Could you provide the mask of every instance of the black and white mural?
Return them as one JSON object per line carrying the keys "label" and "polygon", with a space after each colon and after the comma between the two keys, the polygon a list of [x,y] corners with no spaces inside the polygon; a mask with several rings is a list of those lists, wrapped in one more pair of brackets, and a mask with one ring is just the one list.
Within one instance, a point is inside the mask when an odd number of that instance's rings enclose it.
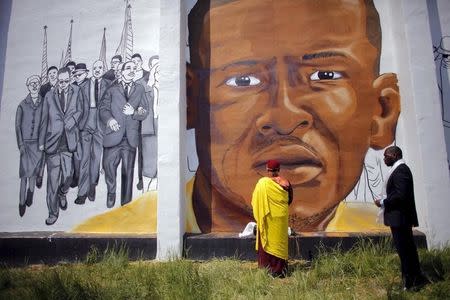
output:
{"label": "black and white mural", "polygon": [[18,0],[12,2],[7,44],[0,118],[2,167],[0,189],[2,195],[0,231],[69,230],[86,219],[131,202],[144,193],[157,189],[157,136],[159,84],[159,0],[117,0],[106,2],[95,2],[84,0],[74,2]]}

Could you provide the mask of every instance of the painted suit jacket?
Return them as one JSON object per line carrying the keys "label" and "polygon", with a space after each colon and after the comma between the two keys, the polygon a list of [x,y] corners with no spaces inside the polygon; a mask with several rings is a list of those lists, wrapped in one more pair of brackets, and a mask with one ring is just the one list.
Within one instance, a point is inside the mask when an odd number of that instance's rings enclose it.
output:
{"label": "painted suit jacket", "polygon": [[53,154],[57,152],[61,136],[65,133],[67,140],[68,147],[70,152],[75,152],[79,137],[79,133],[78,124],[82,116],[83,110],[82,111],[83,96],[79,87],[72,84],[68,86],[68,92],[66,102],[66,108],[64,112],[60,103],[59,89],[55,88],[46,94],[43,105],[41,121],[39,129],[39,145],[44,145],[44,151],[49,154]]}
{"label": "painted suit jacket", "polygon": [[[89,78],[79,85],[83,95],[83,115],[79,123],[79,128],[81,131],[85,130],[87,119],[89,114],[90,104],[91,88],[94,89],[94,84],[90,78]],[[102,78],[100,82],[99,90],[98,103],[96,103],[96,107],[99,108],[102,98],[108,88],[112,82],[104,78]],[[103,131],[103,124],[100,124],[100,118],[97,118],[98,123],[97,126],[98,129]]]}
{"label": "painted suit jacket", "polygon": [[[110,87],[103,96],[99,109],[99,115],[105,129],[104,133],[103,146],[106,147],[110,147],[118,145],[126,135],[129,145],[136,148],[138,145],[140,136],[139,129],[140,122],[146,118],[149,113],[149,103],[143,86],[139,84],[133,83],[128,97],[125,96],[125,91],[121,82],[117,82],[110,86]],[[123,107],[128,102],[135,110],[134,115],[125,115],[123,112]],[[120,127],[119,131],[114,131],[108,126],[108,122],[113,118],[119,123]],[[145,110],[142,114],[137,111],[140,106]]]}

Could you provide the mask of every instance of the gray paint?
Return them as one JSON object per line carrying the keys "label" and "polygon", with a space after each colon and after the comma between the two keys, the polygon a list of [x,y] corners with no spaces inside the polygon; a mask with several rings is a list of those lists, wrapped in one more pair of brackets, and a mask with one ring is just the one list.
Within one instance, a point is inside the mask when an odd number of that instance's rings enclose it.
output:
{"label": "gray paint", "polygon": [[0,113],[1,111],[3,84],[4,72],[6,56],[6,48],[8,35],[8,31],[10,19],[12,4],[12,0],[2,0],[0,3]]}

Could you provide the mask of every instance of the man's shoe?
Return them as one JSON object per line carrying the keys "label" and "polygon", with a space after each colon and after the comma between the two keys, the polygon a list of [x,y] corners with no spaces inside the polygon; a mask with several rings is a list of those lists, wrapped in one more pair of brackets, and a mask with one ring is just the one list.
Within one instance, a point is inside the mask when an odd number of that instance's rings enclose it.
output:
{"label": "man's shoe", "polygon": [[58,195],[59,205],[62,210],[66,210],[67,208],[67,203],[66,194],[64,193],[59,189],[58,191]]}
{"label": "man's shoe", "polygon": [[40,189],[42,187],[43,179],[42,177],[38,176],[36,179],[36,187]]}
{"label": "man's shoe", "polygon": [[116,198],[116,194],[115,193],[111,194],[108,193],[107,198],[107,208],[111,208],[114,207]]}
{"label": "man's shoe", "polygon": [[143,190],[143,181],[144,180],[140,179],[139,180],[136,187],[137,187],[138,190]]}
{"label": "man's shoe", "polygon": [[75,199],[74,203],[79,205],[83,205],[84,204],[87,197],[85,196],[79,196]]}
{"label": "man's shoe", "polygon": [[27,192],[26,203],[25,201],[26,206],[30,207],[32,205],[33,201],[33,192],[29,190]]}
{"label": "man's shoe", "polygon": [[421,289],[425,287],[425,285],[429,284],[431,283],[429,279],[426,277],[422,275],[411,284],[411,283],[408,285],[404,285],[403,290],[406,291],[416,292],[421,290]]}
{"label": "man's shoe", "polygon": [[79,179],[77,175],[76,177],[75,173],[72,178],[72,180],[70,184],[70,187],[73,188],[77,187],[78,185],[78,181]]}
{"label": "man's shoe", "polygon": [[26,205],[24,203],[23,205],[19,204],[19,216],[22,217],[25,213],[26,209]]}
{"label": "man's shoe", "polygon": [[95,200],[96,192],[96,185],[92,185],[88,193],[88,197],[90,201],[94,201]]}
{"label": "man's shoe", "polygon": [[409,289],[416,292],[419,291],[426,286],[426,285],[431,283],[429,279],[426,276],[422,275],[416,281],[412,287]]}
{"label": "man's shoe", "polygon": [[50,215],[45,221],[46,225],[52,225],[57,221],[58,217],[53,215]]}

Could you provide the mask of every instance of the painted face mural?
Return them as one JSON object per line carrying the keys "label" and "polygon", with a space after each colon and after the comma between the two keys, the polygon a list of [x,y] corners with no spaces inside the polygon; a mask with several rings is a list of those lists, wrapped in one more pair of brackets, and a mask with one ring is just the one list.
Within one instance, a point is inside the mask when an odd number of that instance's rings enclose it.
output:
{"label": "painted face mural", "polygon": [[127,62],[126,62],[121,73],[122,75],[122,79],[126,82],[130,82],[134,78],[136,70],[136,65],[131,61]]}
{"label": "painted face mural", "polygon": [[104,73],[104,69],[103,62],[99,60],[95,62],[94,61],[93,68],[93,74],[94,78],[100,78]]}
{"label": "painted face mural", "polygon": [[365,155],[369,148],[381,149],[392,143],[400,110],[400,101],[395,73],[378,75],[381,37],[378,14],[371,1],[302,1],[298,0],[261,1],[209,1],[196,4],[189,15],[189,33],[190,63],[188,67],[188,126],[195,129],[199,165],[194,184],[193,205],[198,225],[203,232],[216,231],[240,231],[252,217],[250,202],[253,189],[258,179],[265,175],[265,162],[271,158],[281,162],[281,174],[289,179],[294,189],[294,199],[290,211],[290,225],[296,230],[308,231],[323,230],[334,216],[338,205],[354,187],[361,173]]}
{"label": "painted face mural", "polygon": [[79,84],[83,82],[86,78],[88,74],[88,72],[86,71],[79,71],[81,72],[76,72],[72,75],[74,78],[76,83]]}
{"label": "painted face mural", "polygon": [[54,84],[53,85],[56,83],[57,79],[57,69],[51,69],[53,70],[48,71],[48,77],[50,82]]}
{"label": "painted face mural", "polygon": [[113,70],[117,70],[120,63],[121,63],[119,59],[117,58],[113,58],[111,61],[111,67]]}
{"label": "painted face mural", "polygon": [[39,79],[31,79],[27,84],[27,88],[30,93],[30,94],[34,96],[38,94],[40,86],[41,86],[40,83]]}
{"label": "painted face mural", "polygon": [[70,77],[69,72],[60,72],[62,73],[58,74],[58,84],[61,90],[66,90],[70,83]]}
{"label": "painted face mural", "polygon": [[142,59],[140,57],[136,56],[137,57],[133,57],[132,60],[136,66],[136,68],[137,70],[141,70],[142,68]]}

